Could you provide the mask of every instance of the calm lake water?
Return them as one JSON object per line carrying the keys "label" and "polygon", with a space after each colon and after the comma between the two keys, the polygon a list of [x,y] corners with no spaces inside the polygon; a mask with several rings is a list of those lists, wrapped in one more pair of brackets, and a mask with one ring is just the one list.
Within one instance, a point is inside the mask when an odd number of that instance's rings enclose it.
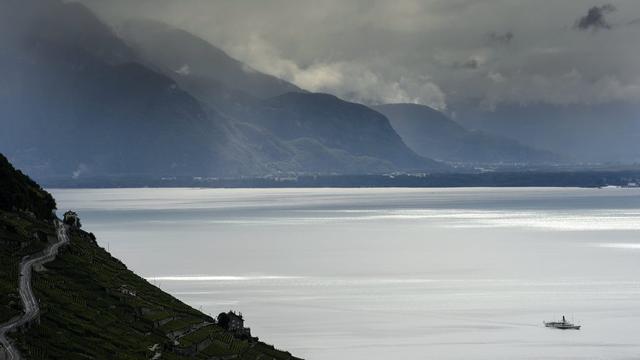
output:
{"label": "calm lake water", "polygon": [[[263,340],[307,359],[640,359],[640,189],[143,189],[109,189],[105,190],[52,190],[61,210],[72,209],[79,211],[85,229],[96,234],[100,243],[135,271],[184,301],[213,315],[230,309],[241,310],[253,332]],[[584,326],[581,331],[563,331],[544,328],[542,321],[560,318],[563,314]]]}

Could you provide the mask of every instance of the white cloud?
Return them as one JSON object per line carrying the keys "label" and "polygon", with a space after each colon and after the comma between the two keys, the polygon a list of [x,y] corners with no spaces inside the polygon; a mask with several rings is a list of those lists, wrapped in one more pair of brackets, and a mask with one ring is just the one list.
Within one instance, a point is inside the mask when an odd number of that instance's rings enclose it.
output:
{"label": "white cloud", "polygon": [[253,35],[247,45],[237,45],[231,51],[233,55],[248,62],[250,66],[258,70],[281,78],[291,82],[304,89],[315,92],[327,92],[351,101],[376,104],[387,103],[414,103],[426,105],[439,109],[446,109],[446,98],[441,89],[426,76],[401,76],[396,79],[386,79],[363,63],[351,61],[319,62],[303,67],[291,60],[282,57],[276,49],[258,36]]}
{"label": "white cloud", "polygon": [[72,176],[73,179],[77,179],[84,173],[88,171],[88,167],[85,164],[81,163],[80,163],[75,171],[73,171]]}
{"label": "white cloud", "polygon": [[188,64],[184,64],[181,68],[175,71],[178,74],[187,76],[190,75],[191,71],[189,66]]}
{"label": "white cloud", "polygon": [[507,81],[507,80],[501,73],[497,72],[489,72],[488,77],[493,83],[503,83]]}
{"label": "white cloud", "polygon": [[615,76],[607,75],[593,79],[583,74],[575,68],[558,76],[545,76],[538,74],[517,74],[509,79],[498,73],[489,73],[488,77],[492,80],[492,84],[487,87],[483,106],[491,108],[501,103],[533,103],[540,102],[559,105],[564,104],[601,104],[620,101],[629,102],[634,102],[640,99],[640,85],[633,82],[625,82]]}

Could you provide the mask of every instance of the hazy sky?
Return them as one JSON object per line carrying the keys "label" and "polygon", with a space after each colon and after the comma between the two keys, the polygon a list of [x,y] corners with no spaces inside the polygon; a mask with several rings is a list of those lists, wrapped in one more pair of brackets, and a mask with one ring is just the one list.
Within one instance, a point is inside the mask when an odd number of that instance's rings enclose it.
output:
{"label": "hazy sky", "polygon": [[564,104],[640,101],[640,0],[626,0],[603,2],[584,0],[271,0],[85,0],[89,5],[114,24],[126,18],[154,18],[194,32],[259,70],[281,77],[309,90],[329,92],[349,99],[367,102],[415,102],[443,108],[465,101],[478,101],[488,106],[504,103],[546,102]]}

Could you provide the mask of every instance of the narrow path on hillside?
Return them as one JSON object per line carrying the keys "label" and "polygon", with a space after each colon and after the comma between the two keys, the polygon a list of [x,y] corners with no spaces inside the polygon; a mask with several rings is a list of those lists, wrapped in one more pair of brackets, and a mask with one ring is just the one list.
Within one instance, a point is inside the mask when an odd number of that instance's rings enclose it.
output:
{"label": "narrow path on hillside", "polygon": [[0,359],[13,360],[19,360],[21,357],[18,351],[6,336],[6,334],[11,332],[37,318],[40,310],[39,306],[32,289],[31,282],[33,267],[38,265],[42,265],[54,260],[60,247],[69,242],[69,239],[66,227],[59,219],[55,220],[58,241],[46,248],[43,252],[33,255],[25,257],[20,264],[19,271],[20,275],[19,286],[19,292],[23,306],[24,314],[11,320],[4,324],[0,325],[0,344],[3,346],[0,349]]}

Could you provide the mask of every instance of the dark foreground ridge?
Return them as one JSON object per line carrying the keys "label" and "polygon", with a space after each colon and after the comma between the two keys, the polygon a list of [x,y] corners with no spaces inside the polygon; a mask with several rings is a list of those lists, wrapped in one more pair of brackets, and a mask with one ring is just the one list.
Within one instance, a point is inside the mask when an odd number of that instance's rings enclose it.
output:
{"label": "dark foreground ridge", "polygon": [[[43,260],[53,260],[51,249],[56,249],[61,240],[51,217],[37,215],[31,210],[52,205],[46,193],[31,182],[23,182],[25,178],[6,163],[0,163],[4,181],[13,181],[38,195],[20,205],[0,208],[0,328],[8,330],[7,338],[12,344],[0,346],[0,359],[241,359],[297,359],[290,354],[261,342],[243,325],[218,324],[217,320],[190,307],[138,276],[97,244],[95,236],[80,229],[79,223],[65,220],[69,243],[59,248],[54,260],[45,264]],[[33,296],[24,293],[22,284],[29,281]],[[18,351],[6,351],[7,346]],[[7,191],[2,187],[0,193]]]}

